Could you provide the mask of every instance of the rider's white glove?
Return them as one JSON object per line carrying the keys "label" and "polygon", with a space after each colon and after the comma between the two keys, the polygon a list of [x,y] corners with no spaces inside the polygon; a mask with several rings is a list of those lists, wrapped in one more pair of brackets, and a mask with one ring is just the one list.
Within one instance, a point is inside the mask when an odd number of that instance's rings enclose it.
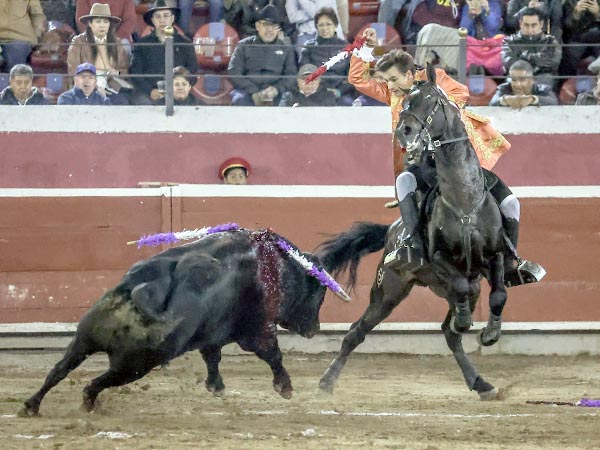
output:
{"label": "rider's white glove", "polygon": [[359,49],[354,49],[353,51],[353,55],[359,58],[365,62],[371,62],[375,60],[374,56],[373,55],[374,47],[368,47],[364,45]]}

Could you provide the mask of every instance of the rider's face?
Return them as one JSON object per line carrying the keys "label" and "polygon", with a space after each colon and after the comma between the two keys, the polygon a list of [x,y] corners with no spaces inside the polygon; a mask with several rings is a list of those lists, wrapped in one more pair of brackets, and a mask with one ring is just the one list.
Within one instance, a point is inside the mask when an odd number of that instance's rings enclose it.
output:
{"label": "rider's face", "polygon": [[414,81],[414,76],[413,72],[409,71],[403,73],[399,71],[397,67],[393,66],[388,69],[388,70],[381,72],[381,76],[386,83],[390,92],[397,96],[401,96],[405,94],[405,91],[409,90],[412,86]]}

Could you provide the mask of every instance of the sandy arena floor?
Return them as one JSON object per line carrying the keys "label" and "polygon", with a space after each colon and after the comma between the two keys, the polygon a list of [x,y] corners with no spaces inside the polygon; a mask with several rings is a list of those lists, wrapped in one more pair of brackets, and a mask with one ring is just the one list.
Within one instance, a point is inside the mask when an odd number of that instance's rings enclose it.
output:
{"label": "sandy arena floor", "polygon": [[23,401],[40,387],[48,371],[59,358],[60,353],[0,353],[0,449],[226,449],[363,449],[368,448],[437,450],[520,449],[600,449],[600,409],[564,406],[528,405],[525,400],[575,401],[583,397],[600,398],[600,366],[597,358],[587,356],[569,357],[473,356],[475,363],[488,380],[504,391],[504,401],[480,402],[476,394],[467,390],[454,360],[448,357],[420,357],[401,355],[353,355],[343,372],[334,396],[316,395],[318,380],[334,355],[286,354],[284,360],[295,389],[293,400],[284,400],[272,390],[270,369],[254,356],[225,356],[220,368],[226,384],[226,396],[216,399],[203,388],[205,369],[199,354],[190,353],[131,385],[106,391],[100,395],[100,407],[91,415],[80,410],[82,387],[106,367],[105,357],[93,357],[49,393],[41,407],[41,418],[18,418],[16,414]]}

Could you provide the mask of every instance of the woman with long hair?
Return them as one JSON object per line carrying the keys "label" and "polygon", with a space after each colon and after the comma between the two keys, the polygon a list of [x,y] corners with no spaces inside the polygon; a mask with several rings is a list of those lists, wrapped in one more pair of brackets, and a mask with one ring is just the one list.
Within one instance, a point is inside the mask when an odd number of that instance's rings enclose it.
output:
{"label": "woman with long hair", "polygon": [[73,75],[78,65],[87,62],[92,63],[97,68],[97,77],[98,91],[108,96],[113,105],[123,105],[129,104],[128,98],[120,89],[129,88],[130,84],[119,77],[128,73],[130,60],[129,56],[116,34],[116,30],[121,21],[118,17],[112,16],[108,4],[94,3],[88,15],[82,16],[79,20],[86,25],[85,31],[74,37],[68,51],[67,61],[69,74]]}

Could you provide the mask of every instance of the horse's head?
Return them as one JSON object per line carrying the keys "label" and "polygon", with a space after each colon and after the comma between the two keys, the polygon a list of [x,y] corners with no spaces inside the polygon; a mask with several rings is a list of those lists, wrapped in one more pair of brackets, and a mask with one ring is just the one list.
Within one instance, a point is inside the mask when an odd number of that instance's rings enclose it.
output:
{"label": "horse's head", "polygon": [[404,108],[400,114],[400,119],[395,131],[395,137],[407,151],[410,159],[417,159],[422,151],[431,143],[437,140],[445,133],[447,124],[446,109],[448,101],[445,95],[436,85],[436,73],[432,65],[428,64],[427,69],[428,81],[418,82],[406,97],[403,104]]}

